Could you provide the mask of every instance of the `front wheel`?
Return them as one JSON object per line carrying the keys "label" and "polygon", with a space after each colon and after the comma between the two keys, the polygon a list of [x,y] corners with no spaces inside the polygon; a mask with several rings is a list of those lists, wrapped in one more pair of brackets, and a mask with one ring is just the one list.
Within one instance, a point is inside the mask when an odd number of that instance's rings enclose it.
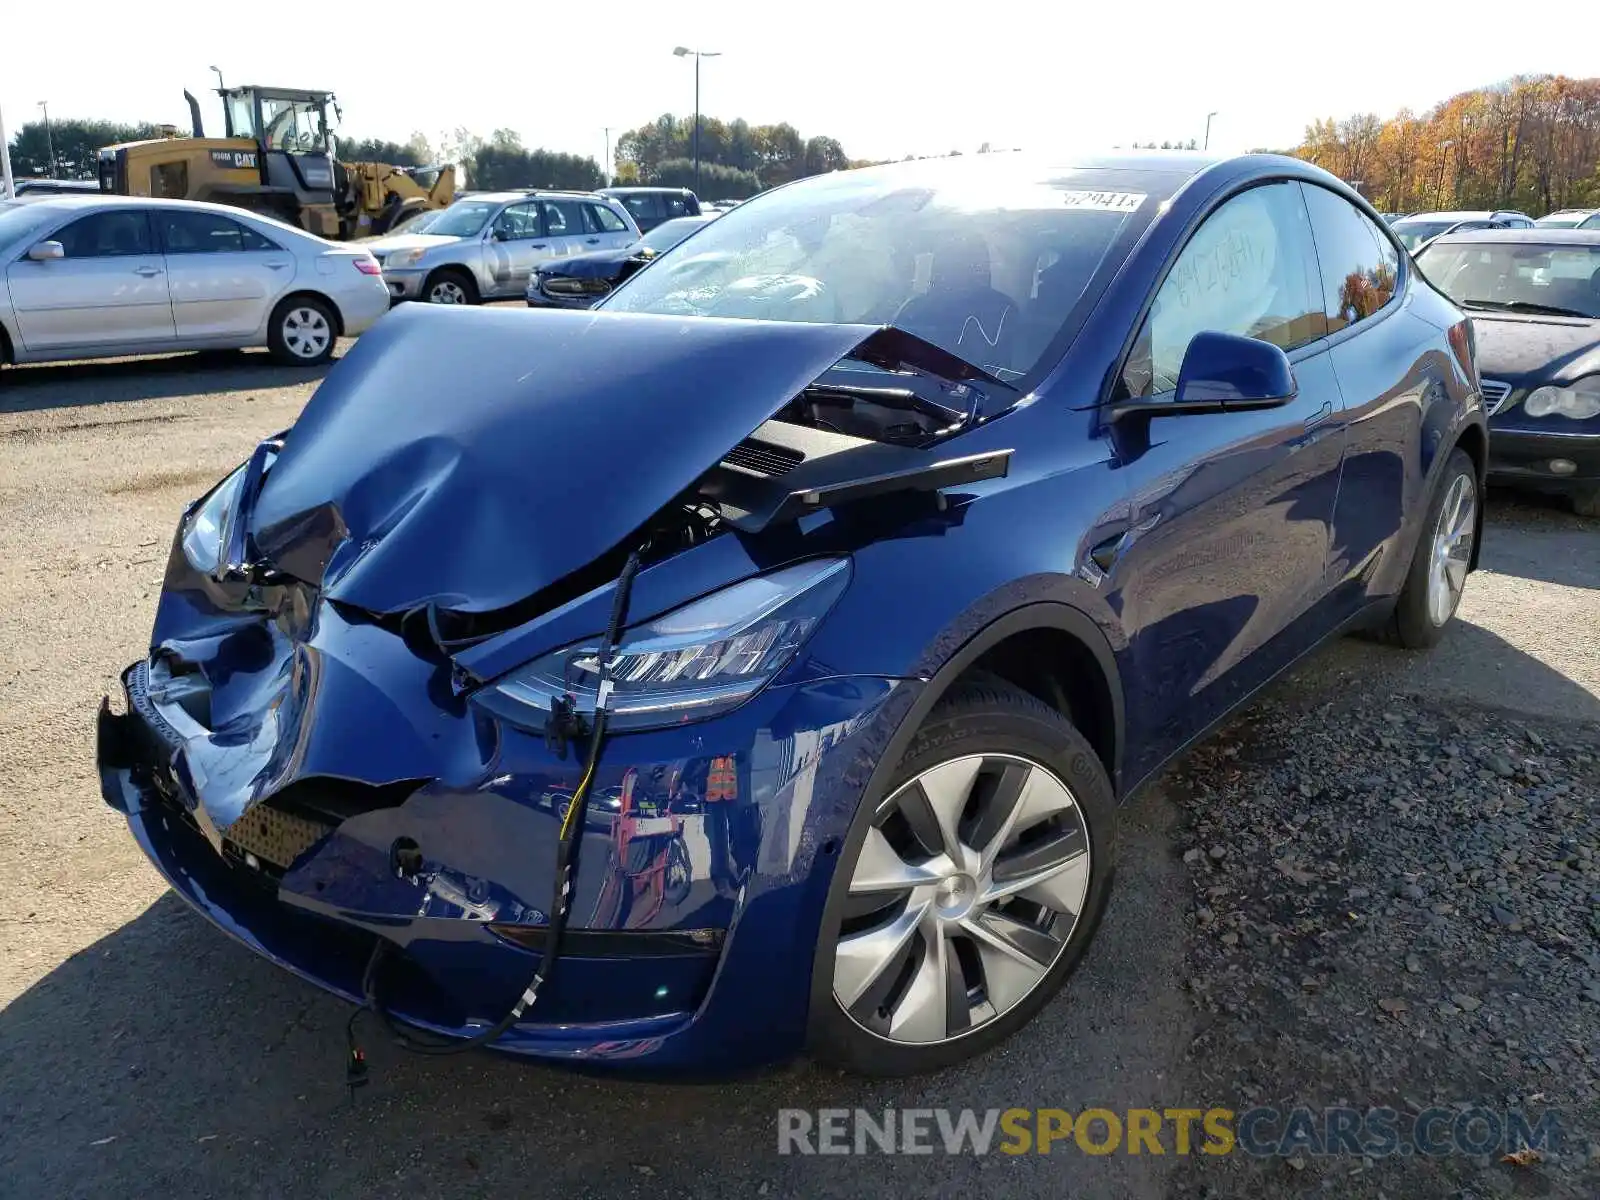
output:
{"label": "front wheel", "polygon": [[853,834],[837,868],[823,931],[829,951],[817,960],[831,975],[831,993],[812,1013],[811,1049],[819,1059],[866,1075],[895,1076],[938,1070],[976,1056],[1023,1028],[1058,990],[1080,961],[1104,911],[1113,868],[1115,809],[1110,778],[1088,741],[1060,714],[1017,688],[964,684],[930,713],[902,760],[889,795]]}
{"label": "front wheel", "polygon": [[280,304],[270,318],[268,334],[269,351],[279,362],[299,366],[312,366],[326,363],[333,353],[336,337],[336,319],[330,307],[322,301],[311,297],[292,297]]}
{"label": "front wheel", "polygon": [[1393,640],[1408,648],[1428,648],[1437,644],[1459,605],[1476,544],[1478,508],[1478,475],[1470,457],[1459,448],[1452,450],[1428,510],[1408,576],[1397,601],[1392,628]]}
{"label": "front wheel", "polygon": [[479,297],[476,287],[470,275],[462,271],[446,269],[436,272],[424,282],[423,297],[428,303],[454,305],[478,304]]}

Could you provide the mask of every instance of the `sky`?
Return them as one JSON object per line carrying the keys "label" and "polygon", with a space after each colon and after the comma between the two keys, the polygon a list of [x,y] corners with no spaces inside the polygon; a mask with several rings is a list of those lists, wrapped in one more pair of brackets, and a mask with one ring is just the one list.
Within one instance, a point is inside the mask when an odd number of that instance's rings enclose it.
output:
{"label": "sky", "polygon": [[458,126],[485,136],[500,126],[517,130],[526,145],[602,157],[607,139],[669,111],[687,116],[694,108],[694,61],[672,56],[677,44],[721,53],[701,64],[702,113],[760,124],[787,120],[805,136],[833,135],[851,157],[875,159],[975,150],[982,142],[1049,153],[1203,136],[1210,111],[1213,151],[1292,147],[1315,117],[1426,108],[1452,94],[1524,73],[1594,74],[1600,67],[1590,38],[1557,36],[1558,23],[1518,20],[1478,0],[1455,3],[1446,18],[1402,25],[1376,10],[1305,9],[1263,0],[1066,5],[1009,0],[911,5],[855,0],[813,0],[787,5],[702,0],[680,7],[623,0],[580,6],[392,3],[381,8],[296,7],[277,18],[269,7],[183,0],[72,0],[71,25],[94,35],[62,39],[62,9],[16,0],[4,17],[5,43],[34,51],[4,54],[0,67],[0,115],[11,132],[48,102],[52,117],[95,117],[189,124],[182,89],[201,97],[208,133],[222,134],[213,64],[229,83],[333,89],[344,113],[341,135],[405,140],[419,130],[436,144]]}

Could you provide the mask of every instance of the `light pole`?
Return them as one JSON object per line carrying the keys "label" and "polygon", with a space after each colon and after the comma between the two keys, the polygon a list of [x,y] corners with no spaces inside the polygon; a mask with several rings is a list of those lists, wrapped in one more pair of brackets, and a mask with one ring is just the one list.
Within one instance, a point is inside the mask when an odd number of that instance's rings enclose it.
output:
{"label": "light pole", "polygon": [[693,170],[694,185],[697,195],[700,187],[699,164],[700,102],[700,59],[707,57],[718,57],[722,52],[706,52],[679,46],[673,50],[674,55],[680,57],[693,56],[695,61],[695,88],[694,121],[692,137]]}
{"label": "light pole", "polygon": [[1219,113],[1214,111],[1207,114],[1206,120],[1203,150],[1209,150],[1209,137],[1212,119]]}
{"label": "light pole", "polygon": [[48,101],[42,100],[38,102],[38,107],[42,110],[47,142],[47,152],[49,160],[49,177],[53,179],[56,175],[56,159],[53,144],[53,134],[48,113]]}
{"label": "light pole", "polygon": [[604,127],[605,143],[605,153],[603,163],[604,182],[603,186],[610,186],[612,179],[609,127]]}
{"label": "light pole", "polygon": [[213,65],[208,68],[216,74],[218,82],[218,91],[221,92],[225,90],[225,85],[222,73],[218,67]]}

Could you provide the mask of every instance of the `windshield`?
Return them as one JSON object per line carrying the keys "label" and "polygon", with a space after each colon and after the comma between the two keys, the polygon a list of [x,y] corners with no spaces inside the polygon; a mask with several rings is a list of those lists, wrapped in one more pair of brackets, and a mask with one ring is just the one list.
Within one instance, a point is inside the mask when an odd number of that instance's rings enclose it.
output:
{"label": "windshield", "polygon": [[1534,225],[1541,228],[1574,228],[1580,225],[1588,214],[1582,211],[1574,212],[1553,213],[1537,220]]}
{"label": "windshield", "polygon": [[[492,215],[502,206],[496,202],[470,201],[459,201],[438,212],[436,217],[425,229],[430,235],[472,237],[479,233]],[[421,229],[413,223],[410,231],[417,232]]]}
{"label": "windshield", "polygon": [[260,103],[263,128],[260,135],[269,148],[302,153],[326,150],[326,131],[321,106],[312,101],[275,98],[263,98]]}
{"label": "windshield", "polygon": [[1418,265],[1435,285],[1441,288],[1458,304],[1496,307],[1526,305],[1569,310],[1590,317],[1600,317],[1600,246],[1574,245],[1544,245],[1522,242],[1441,244],[1430,247],[1418,258]]}
{"label": "windshield", "polygon": [[29,234],[46,224],[57,214],[57,210],[35,203],[10,202],[0,201],[0,248],[26,239]]}
{"label": "windshield", "polygon": [[1146,194],[1119,187],[1128,175],[1106,169],[1040,173],[1014,163],[965,164],[949,161],[828,174],[756,197],[710,223],[687,248],[638,273],[601,304],[608,309],[648,313],[897,326],[1005,379],[1026,375],[1061,327],[1126,223],[1146,206]]}
{"label": "windshield", "polygon": [[1459,222],[1452,220],[1416,221],[1408,220],[1402,220],[1392,223],[1391,229],[1407,251],[1414,251],[1421,243],[1442,233]]}
{"label": "windshield", "polygon": [[637,248],[649,250],[659,254],[676,245],[707,222],[692,218],[679,218],[664,222],[642,236],[636,244]]}

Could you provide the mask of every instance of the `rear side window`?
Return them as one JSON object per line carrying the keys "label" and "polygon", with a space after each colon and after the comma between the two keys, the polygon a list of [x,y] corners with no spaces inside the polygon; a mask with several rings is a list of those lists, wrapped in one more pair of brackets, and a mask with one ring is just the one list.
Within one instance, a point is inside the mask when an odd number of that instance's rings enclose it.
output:
{"label": "rear side window", "polygon": [[584,206],[586,218],[586,231],[593,233],[606,233],[627,232],[627,225],[616,213],[607,206],[591,203]]}
{"label": "rear side window", "polygon": [[172,211],[159,213],[157,219],[165,251],[170,254],[211,253],[274,250],[275,245],[248,227],[220,215],[203,212]]}
{"label": "rear side window", "polygon": [[1256,338],[1289,350],[1321,338],[1327,332],[1316,285],[1315,253],[1308,218],[1296,183],[1282,182],[1256,187],[1230,199],[1208,217],[1185,246],[1162,285],[1140,331],[1121,379],[1128,394],[1135,397],[1158,395],[1175,389],[1182,359],[1193,336],[1206,330]]}
{"label": "rear side window", "polygon": [[58,232],[53,238],[62,244],[66,259],[81,258],[148,255],[155,252],[147,215],[143,210],[116,210],[93,214],[75,221]]}
{"label": "rear side window", "polygon": [[666,216],[670,219],[687,215],[694,215],[684,197],[677,195],[668,195],[661,196]]}
{"label": "rear side window", "polygon": [[1372,315],[1388,304],[1395,292],[1400,266],[1398,253],[1386,236],[1360,211],[1338,195],[1310,183],[1303,188],[1311,220],[1320,267],[1324,309],[1331,334]]}
{"label": "rear side window", "polygon": [[543,202],[545,216],[546,236],[558,236],[577,235],[584,229],[581,206],[577,201],[559,200]]}

